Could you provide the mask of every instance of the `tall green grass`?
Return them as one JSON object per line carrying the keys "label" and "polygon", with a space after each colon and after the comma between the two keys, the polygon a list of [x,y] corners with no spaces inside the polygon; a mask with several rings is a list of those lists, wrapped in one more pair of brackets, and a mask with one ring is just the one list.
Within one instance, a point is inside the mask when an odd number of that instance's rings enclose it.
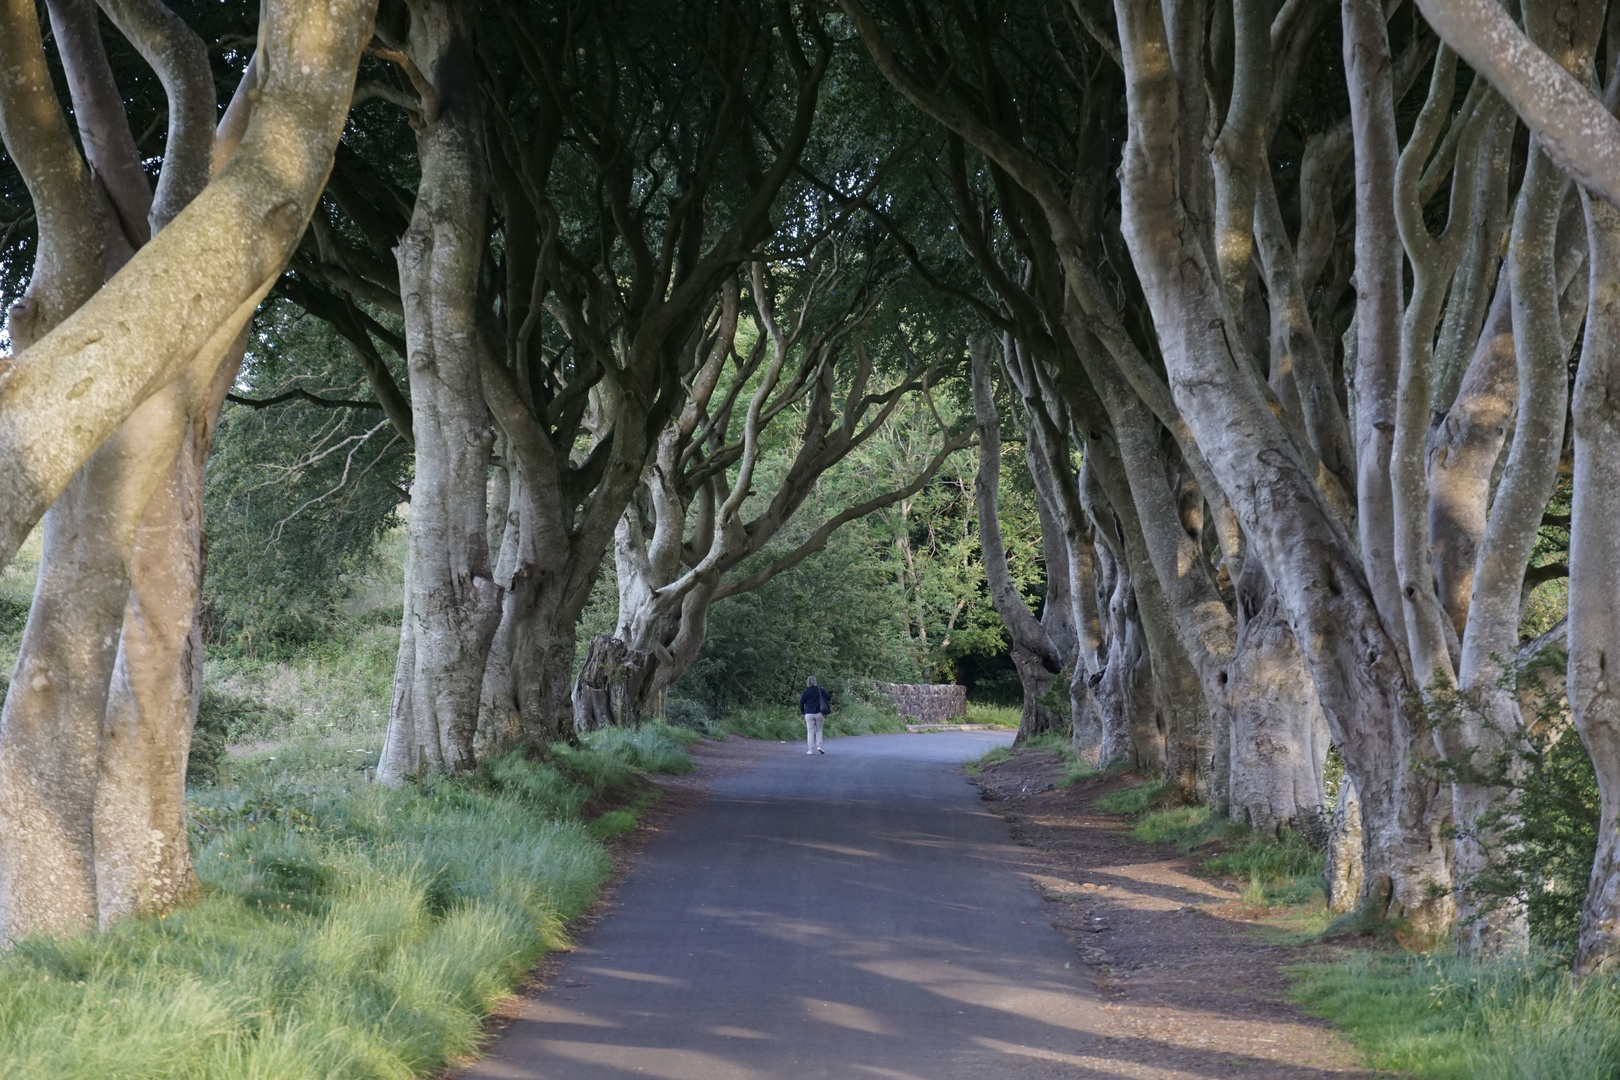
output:
{"label": "tall green grass", "polygon": [[1620,983],[1611,977],[1592,977],[1576,982],[1558,959],[1531,955],[1483,962],[1451,955],[1377,955],[1356,955],[1338,963],[1297,968],[1297,994],[1310,1011],[1343,1027],[1376,1067],[1427,1080],[1590,1080],[1620,1075]]}
{"label": "tall green grass", "polygon": [[[679,735],[652,726],[639,732],[597,733],[580,748],[557,748],[546,763],[502,757],[471,778],[430,782],[425,793],[360,783],[354,767],[325,765],[342,747],[318,746],[248,756],[237,773],[256,782],[192,791],[193,850],[202,891],[196,901],[163,917],[126,920],[100,935],[21,942],[0,961],[0,1076],[12,1080],[309,1080],[404,1080],[476,1050],[484,1016],[544,951],[566,946],[563,925],[591,901],[611,864],[597,840],[634,827],[635,811],[611,811],[587,825],[578,818],[591,799],[635,785],[633,769],[690,769]],[[284,771],[253,771],[253,758],[293,758],[306,755]]]}
{"label": "tall green grass", "polygon": [[1014,706],[993,704],[975,701],[967,701],[963,723],[984,724],[993,727],[1015,729],[1021,725],[1021,708]]}

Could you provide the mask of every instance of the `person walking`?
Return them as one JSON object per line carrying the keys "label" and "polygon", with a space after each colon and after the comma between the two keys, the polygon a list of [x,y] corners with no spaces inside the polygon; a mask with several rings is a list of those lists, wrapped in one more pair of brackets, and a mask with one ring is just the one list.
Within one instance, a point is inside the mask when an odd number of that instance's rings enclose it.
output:
{"label": "person walking", "polygon": [[831,706],[830,696],[827,691],[818,686],[816,678],[812,676],[807,679],[806,689],[802,693],[800,699],[800,710],[805,719],[807,738],[807,754],[825,753],[821,745],[825,717]]}

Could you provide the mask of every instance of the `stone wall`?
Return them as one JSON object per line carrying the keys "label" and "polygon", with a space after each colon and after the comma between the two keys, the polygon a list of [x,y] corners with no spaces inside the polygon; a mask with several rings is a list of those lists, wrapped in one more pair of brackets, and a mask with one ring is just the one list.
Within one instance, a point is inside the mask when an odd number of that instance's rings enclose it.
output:
{"label": "stone wall", "polygon": [[950,684],[930,685],[906,684],[890,684],[876,682],[876,688],[890,698],[903,718],[914,723],[947,723],[965,717],[966,686]]}

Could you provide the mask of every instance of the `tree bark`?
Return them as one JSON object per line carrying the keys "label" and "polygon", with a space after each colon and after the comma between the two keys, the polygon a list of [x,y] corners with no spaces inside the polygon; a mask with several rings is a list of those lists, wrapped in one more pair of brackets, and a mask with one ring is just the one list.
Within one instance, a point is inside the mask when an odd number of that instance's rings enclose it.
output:
{"label": "tree bark", "polygon": [[451,773],[474,768],[482,685],[491,645],[501,618],[503,597],[489,566],[486,493],[493,435],[481,380],[481,354],[487,347],[479,325],[478,288],[486,237],[487,172],[473,52],[472,11],[450,3],[426,0],[412,4],[407,50],[433,86],[438,101],[417,135],[422,174],[410,225],[397,250],[404,309],[416,452],[416,475],[408,524],[409,549],[404,624],[388,731],[378,769],[379,780],[396,783],[415,770],[420,751],[433,769]]}
{"label": "tree bark", "polygon": [[1063,719],[1042,702],[1062,668],[1062,660],[1043,627],[1028,608],[1013,582],[999,523],[999,488],[1001,451],[1000,420],[993,396],[990,339],[980,336],[970,342],[974,404],[979,440],[979,472],[975,491],[982,556],[994,606],[1009,634],[1012,656],[1024,692],[1020,727],[1015,741],[1021,743],[1042,733],[1063,729]]}
{"label": "tree bark", "polygon": [[1276,593],[1257,559],[1248,559],[1236,588],[1241,624],[1231,669],[1231,746],[1230,818],[1263,834],[1276,835],[1281,826],[1299,826],[1308,816],[1325,814],[1323,769],[1329,744],[1327,728],[1310,671],[1290,629]]}
{"label": "tree bark", "polygon": [[1620,684],[1610,681],[1608,670],[1620,653],[1620,531],[1620,405],[1620,210],[1583,191],[1590,241],[1590,297],[1585,337],[1572,400],[1574,464],[1571,522],[1567,685],[1571,712],[1598,777],[1601,810],[1595,859],[1581,917],[1576,968],[1581,973],[1612,969],[1620,955]]}

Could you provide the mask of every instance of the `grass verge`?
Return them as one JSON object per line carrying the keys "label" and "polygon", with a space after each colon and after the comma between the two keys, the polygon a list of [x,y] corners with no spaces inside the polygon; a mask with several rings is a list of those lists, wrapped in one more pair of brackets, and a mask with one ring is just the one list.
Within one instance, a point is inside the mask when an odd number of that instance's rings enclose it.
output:
{"label": "grass verge", "polygon": [[1136,817],[1129,835],[1142,842],[1174,844],[1180,852],[1199,855],[1198,869],[1205,874],[1233,878],[1242,885],[1244,902],[1259,906],[1300,908],[1289,922],[1307,921],[1317,932],[1325,926],[1324,853],[1296,831],[1284,828],[1275,837],[1258,833],[1241,824],[1212,818],[1207,806],[1185,804],[1181,793],[1161,782],[1152,780],[1121,786],[1097,798],[1092,805],[1105,812]]}
{"label": "grass verge", "polygon": [[[544,951],[566,947],[565,924],[590,902],[611,866],[599,840],[634,827],[639,806],[633,769],[690,767],[678,734],[653,727],[595,735],[581,748],[560,748],[544,763],[508,756],[469,778],[430,782],[425,792],[360,784],[353,767],[330,773],[318,754],[305,772],[242,769],[256,784],[193,791],[193,847],[201,889],[196,902],[161,917],[126,920],[100,935],[20,942],[0,963],[0,1076],[15,1080],[104,1077],[120,1080],[306,1080],[310,1078],[402,1080],[477,1050],[483,1018]],[[631,803],[583,823],[585,809],[611,798]]]}
{"label": "grass verge", "polygon": [[1058,733],[1046,733],[1034,737],[1015,747],[994,747],[965,765],[964,770],[970,774],[978,774],[985,768],[1009,760],[1020,751],[1045,750],[1057,754],[1064,766],[1064,774],[1056,783],[1057,787],[1068,787],[1095,774],[1097,770],[1075,754],[1067,737]]}
{"label": "grass verge", "polygon": [[1562,961],[1536,956],[1477,961],[1452,955],[1361,954],[1330,964],[1296,968],[1297,995],[1309,1010],[1346,1030],[1374,1067],[1428,1080],[1511,1080],[1613,1077],[1620,1074],[1620,984],[1612,977],[1592,977],[1576,982]]}

